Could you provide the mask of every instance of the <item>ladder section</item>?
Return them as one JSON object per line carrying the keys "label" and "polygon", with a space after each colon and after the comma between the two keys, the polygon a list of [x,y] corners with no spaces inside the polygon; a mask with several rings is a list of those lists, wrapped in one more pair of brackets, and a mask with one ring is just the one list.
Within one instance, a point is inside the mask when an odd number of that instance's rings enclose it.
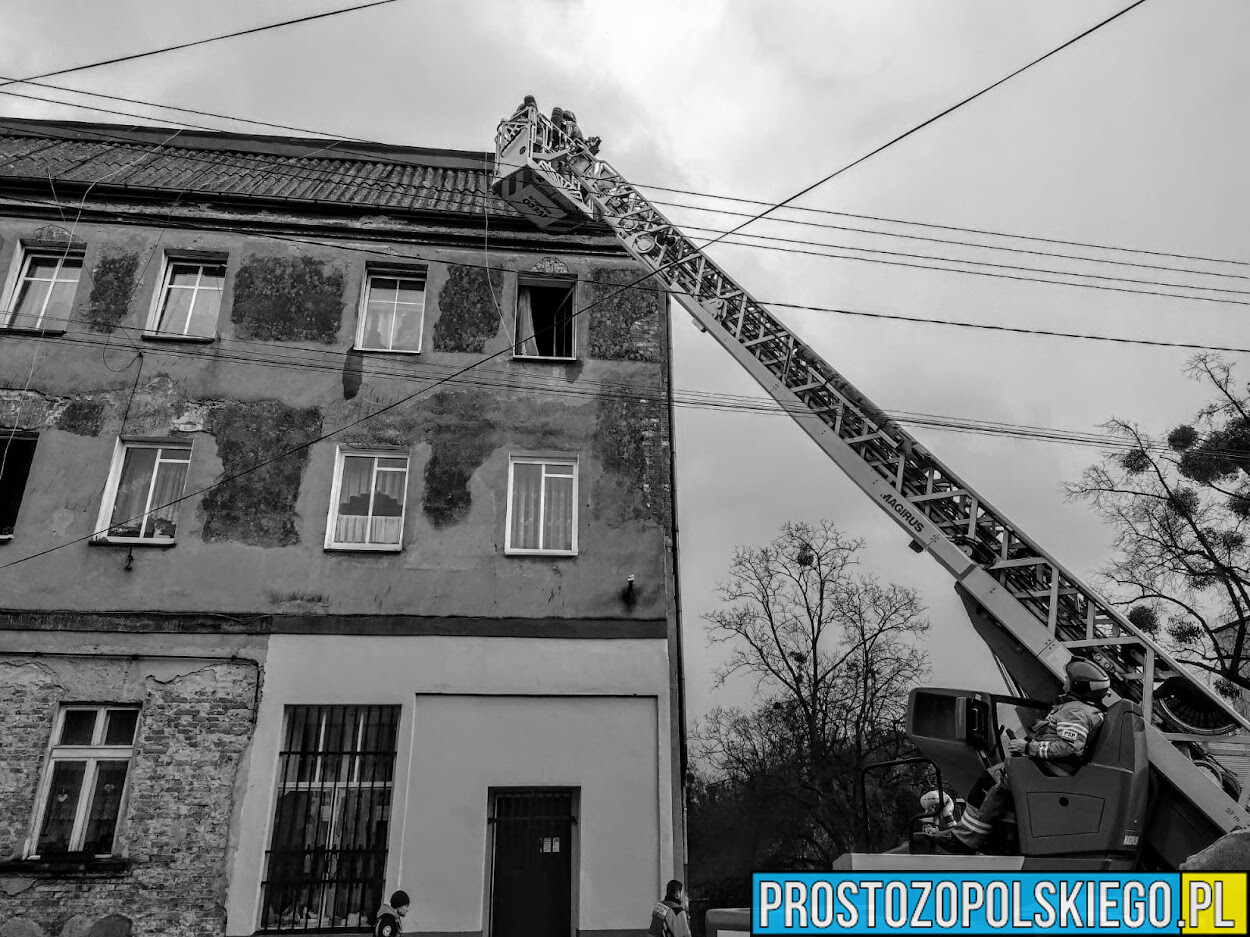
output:
{"label": "ladder section", "polygon": [[596,220],[609,225],[630,254],[654,273],[649,289],[658,281],[743,365],[814,440],[912,538],[914,547],[932,554],[958,582],[1057,681],[1073,652],[1098,661],[1111,675],[1114,695],[1140,703],[1152,733],[1152,766],[1222,830],[1250,824],[1250,722],[1005,517],[811,349],[693,243],[605,160],[562,132],[530,105],[499,125],[496,190],[529,217],[539,200],[582,218],[556,217],[548,225]]}

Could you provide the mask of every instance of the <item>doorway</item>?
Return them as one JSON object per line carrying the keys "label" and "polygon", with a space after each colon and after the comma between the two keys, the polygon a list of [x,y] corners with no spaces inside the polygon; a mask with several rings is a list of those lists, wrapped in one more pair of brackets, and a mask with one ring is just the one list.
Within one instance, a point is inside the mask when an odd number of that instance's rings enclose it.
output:
{"label": "doorway", "polygon": [[575,790],[565,788],[494,789],[490,795],[488,822],[491,835],[491,884],[490,937],[572,937],[572,902]]}

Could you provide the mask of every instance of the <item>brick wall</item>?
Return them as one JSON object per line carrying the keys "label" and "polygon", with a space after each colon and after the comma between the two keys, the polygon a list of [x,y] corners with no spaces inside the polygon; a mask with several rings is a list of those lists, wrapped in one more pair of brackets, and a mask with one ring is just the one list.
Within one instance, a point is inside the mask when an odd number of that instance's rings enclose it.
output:
{"label": "brick wall", "polygon": [[[257,669],[247,661],[154,661],[150,659],[42,659],[0,658],[0,707],[7,725],[0,737],[0,933],[7,937],[119,937],[147,935],[201,937],[224,933],[227,849],[239,766],[252,736]],[[56,871],[20,861],[35,807],[38,784],[57,709],[67,702],[139,702],[142,707],[117,850],[126,860],[125,868],[102,871]]]}

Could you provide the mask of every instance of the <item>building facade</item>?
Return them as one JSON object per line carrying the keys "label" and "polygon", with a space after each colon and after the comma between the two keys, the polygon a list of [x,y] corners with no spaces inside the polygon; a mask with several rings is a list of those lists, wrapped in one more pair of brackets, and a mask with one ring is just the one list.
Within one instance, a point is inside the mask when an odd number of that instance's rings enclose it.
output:
{"label": "building facade", "polygon": [[0,916],[22,935],[228,934],[359,931],[394,888],[412,895],[411,923],[423,934],[622,934],[644,930],[655,894],[683,868],[683,746],[667,301],[602,227],[553,237],[532,230],[489,191],[491,155],[151,128],[7,120],[0,123],[0,694],[9,722],[0,739]]}

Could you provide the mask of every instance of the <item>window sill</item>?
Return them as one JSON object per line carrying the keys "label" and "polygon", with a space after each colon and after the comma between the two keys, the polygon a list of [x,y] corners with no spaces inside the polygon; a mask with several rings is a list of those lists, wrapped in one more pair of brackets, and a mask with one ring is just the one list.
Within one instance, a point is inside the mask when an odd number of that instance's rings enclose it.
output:
{"label": "window sill", "polygon": [[344,553],[402,553],[402,544],[326,544],[324,548],[325,552]]}
{"label": "window sill", "polygon": [[202,336],[184,335],[172,333],[152,332],[145,331],[141,335],[142,340],[161,342],[186,342],[202,344],[214,343],[218,336]]}
{"label": "window sill", "polygon": [[0,544],[4,544],[10,542],[13,538],[14,535],[10,534],[0,534]]}
{"label": "window sill", "polygon": [[87,542],[91,546],[137,547],[146,548],[168,549],[176,546],[176,540],[170,539],[157,539],[147,538],[143,539],[133,538],[103,537],[93,537]]}
{"label": "window sill", "polygon": [[353,346],[352,351],[370,354],[389,354],[411,356],[415,356],[421,354],[421,349],[393,349],[373,348],[357,346]]}
{"label": "window sill", "polygon": [[569,357],[514,354],[512,357],[514,361],[531,361],[543,363],[571,363],[580,360],[575,356]]}
{"label": "window sill", "polygon": [[576,557],[579,553],[575,550],[564,551],[546,550],[521,550],[508,548],[504,552],[506,556],[519,557],[560,558]]}
{"label": "window sill", "polygon": [[9,326],[0,328],[0,334],[11,334],[31,336],[60,336],[65,334],[67,330],[63,327],[45,328],[16,327]]}
{"label": "window sill", "polygon": [[8,875],[24,875],[109,874],[125,873],[129,871],[133,864],[130,859],[117,857],[71,856],[53,857],[0,861],[0,877]]}

